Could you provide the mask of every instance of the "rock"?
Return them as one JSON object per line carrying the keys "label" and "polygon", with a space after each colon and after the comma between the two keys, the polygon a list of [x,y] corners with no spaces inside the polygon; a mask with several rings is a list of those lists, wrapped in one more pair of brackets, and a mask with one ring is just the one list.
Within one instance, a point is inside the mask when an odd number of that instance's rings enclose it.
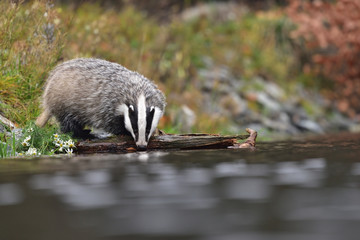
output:
{"label": "rock", "polygon": [[249,127],[258,131],[261,136],[265,135],[269,138],[273,139],[279,136],[286,137],[297,135],[306,132],[321,134],[333,131],[348,130],[357,130],[355,122],[350,120],[339,113],[332,105],[332,104],[317,92],[305,89],[302,85],[297,85],[294,91],[290,94],[288,93],[276,83],[268,81],[259,76],[249,81],[241,79],[235,78],[231,71],[225,66],[215,65],[211,58],[204,58],[204,63],[206,68],[198,71],[198,75],[202,80],[199,87],[203,93],[201,110],[213,116],[220,116],[228,118],[228,130],[235,131]]}
{"label": "rock", "polygon": [[4,133],[6,129],[5,128],[1,123],[0,125],[0,133]]}
{"label": "rock", "polygon": [[196,116],[194,112],[187,106],[186,105],[182,105],[179,111],[177,112],[176,117],[176,125],[179,126],[181,132],[191,132],[194,125],[196,121]]}
{"label": "rock", "polygon": [[270,96],[275,99],[280,100],[284,99],[285,98],[285,94],[284,90],[279,87],[279,86],[274,83],[270,82],[266,82],[265,85],[266,85],[265,90],[269,95]]}
{"label": "rock", "polygon": [[237,80],[234,76],[232,76],[228,69],[225,67],[211,67],[211,69],[203,69],[198,72],[200,78],[202,79],[200,89],[201,89],[205,92],[217,92],[223,94],[228,94],[228,93],[241,88],[241,82]]}
{"label": "rock", "polygon": [[351,131],[349,132],[358,133],[360,132],[360,124],[358,123],[356,123],[352,125],[349,130]]}
{"label": "rock", "polygon": [[237,94],[233,92],[229,94],[222,97],[220,101],[220,103],[224,111],[228,111],[232,117],[235,117],[240,115],[246,111],[247,111],[247,102],[243,99]]}
{"label": "rock", "polygon": [[24,135],[22,131],[24,129],[20,128],[15,128],[10,131],[12,132],[7,132],[5,133],[8,138],[12,138],[13,134],[15,134],[15,141],[20,141],[20,139],[22,139]]}
{"label": "rock", "polygon": [[283,100],[285,97],[285,91],[276,84],[272,82],[268,81],[267,81],[263,78],[258,76],[256,77],[255,77],[253,81],[252,81],[254,85],[262,89],[261,90],[261,91],[266,93],[272,98],[278,100]]}
{"label": "rock", "polygon": [[211,92],[220,90],[224,93],[227,93],[239,90],[243,87],[243,81],[234,77],[227,66],[221,65],[214,65],[213,60],[208,57],[203,57],[203,61],[206,67],[203,69],[198,70],[198,75],[201,79],[200,83],[201,81],[202,86],[198,86],[203,90]]}
{"label": "rock", "polygon": [[200,4],[194,7],[186,9],[181,13],[180,18],[184,21],[191,21],[198,18],[203,17],[209,19],[213,19],[217,21],[227,21],[236,19],[239,15],[243,15],[249,11],[248,7],[244,5],[237,4],[233,2],[213,2],[206,4]]}
{"label": "rock", "polygon": [[258,92],[254,95],[256,95],[257,102],[258,102],[266,108],[271,111],[278,112],[280,112],[282,108],[280,103],[279,103],[271,98],[267,93],[263,92]]}
{"label": "rock", "polygon": [[284,133],[288,135],[294,135],[299,133],[300,131],[294,126],[292,124],[289,117],[286,113],[282,112],[277,115],[277,118],[273,119],[272,119],[265,117],[262,118],[262,122],[265,127],[274,131],[276,131]]}
{"label": "rock", "polygon": [[297,128],[302,131],[308,132],[319,133],[324,133],[324,129],[316,122],[310,118],[303,107],[299,104],[298,104],[291,105],[287,105],[287,112],[290,118],[292,125],[293,125]]}
{"label": "rock", "polygon": [[308,131],[310,132],[317,133],[321,134],[325,132],[324,131],[320,125],[313,121],[308,119],[301,119],[297,121],[296,120],[295,125],[301,130]]}
{"label": "rock", "polygon": [[356,132],[356,128],[357,124],[352,120],[349,119],[345,117],[337,111],[336,111],[332,113],[331,116],[326,118],[324,123],[325,127],[331,131],[347,131]]}

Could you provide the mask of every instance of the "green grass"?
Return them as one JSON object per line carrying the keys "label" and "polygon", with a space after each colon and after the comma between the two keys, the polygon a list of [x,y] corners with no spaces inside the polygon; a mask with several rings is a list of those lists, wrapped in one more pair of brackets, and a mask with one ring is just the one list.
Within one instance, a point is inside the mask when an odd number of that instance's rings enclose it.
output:
{"label": "green grass", "polygon": [[0,140],[0,158],[11,157],[17,156],[16,155],[16,144],[15,135],[16,134],[12,133],[12,138],[7,141],[4,142]]}
{"label": "green grass", "polygon": [[25,4],[23,3],[15,4],[10,1],[5,0],[0,2],[0,88],[0,111],[8,118],[22,126],[35,117],[39,112],[39,104],[38,99],[41,93],[43,84],[47,73],[58,61],[61,55],[64,42],[64,31],[53,23],[57,17],[57,13],[53,9],[49,8],[45,1],[36,1]]}

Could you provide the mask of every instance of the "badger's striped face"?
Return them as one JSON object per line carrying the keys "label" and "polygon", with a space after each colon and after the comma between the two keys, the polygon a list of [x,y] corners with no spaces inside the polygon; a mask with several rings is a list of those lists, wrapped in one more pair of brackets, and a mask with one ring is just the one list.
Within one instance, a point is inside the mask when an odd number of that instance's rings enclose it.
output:
{"label": "badger's striped face", "polygon": [[140,95],[136,105],[130,105],[124,104],[120,105],[119,109],[121,113],[124,117],[124,124],[127,131],[131,134],[134,139],[136,144],[139,149],[146,149],[148,142],[150,138],[154,132],[162,115],[161,109],[157,107],[151,106],[150,107],[146,106],[146,100],[144,95]]}

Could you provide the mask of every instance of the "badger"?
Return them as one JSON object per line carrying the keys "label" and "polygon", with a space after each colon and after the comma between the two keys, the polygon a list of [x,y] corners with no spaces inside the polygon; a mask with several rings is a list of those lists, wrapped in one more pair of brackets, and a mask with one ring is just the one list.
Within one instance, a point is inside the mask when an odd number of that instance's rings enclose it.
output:
{"label": "badger", "polygon": [[134,140],[138,149],[142,150],[146,149],[150,138],[157,127],[158,123],[164,112],[166,104],[164,95],[153,82],[137,72],[131,71],[121,65],[104,60],[92,58],[78,58],[60,64],[51,71],[45,85],[44,92],[42,96],[42,105],[43,111],[36,121],[36,125],[43,127],[51,116],[55,116],[60,124],[61,131],[65,133],[72,133],[75,138],[80,138],[85,139],[94,137],[89,130],[84,129],[85,126],[103,130],[116,135],[130,135]]}

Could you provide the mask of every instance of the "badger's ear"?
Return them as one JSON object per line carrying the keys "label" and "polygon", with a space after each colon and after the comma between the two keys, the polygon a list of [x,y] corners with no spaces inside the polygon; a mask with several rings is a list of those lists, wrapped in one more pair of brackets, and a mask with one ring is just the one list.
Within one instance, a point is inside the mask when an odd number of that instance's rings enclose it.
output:
{"label": "badger's ear", "polygon": [[126,104],[122,104],[118,106],[117,111],[118,115],[123,115],[127,114],[129,109],[127,105]]}
{"label": "badger's ear", "polygon": [[153,107],[152,105],[150,108],[150,113],[153,113],[155,109],[154,105]]}
{"label": "badger's ear", "polygon": [[[149,112],[147,116],[147,121],[152,122],[153,120],[153,119],[155,112],[155,108],[156,107],[152,106],[149,108]],[[152,125],[148,126],[151,127],[151,126]]]}
{"label": "badger's ear", "polygon": [[129,109],[134,112],[134,106],[133,105],[129,105]]}

